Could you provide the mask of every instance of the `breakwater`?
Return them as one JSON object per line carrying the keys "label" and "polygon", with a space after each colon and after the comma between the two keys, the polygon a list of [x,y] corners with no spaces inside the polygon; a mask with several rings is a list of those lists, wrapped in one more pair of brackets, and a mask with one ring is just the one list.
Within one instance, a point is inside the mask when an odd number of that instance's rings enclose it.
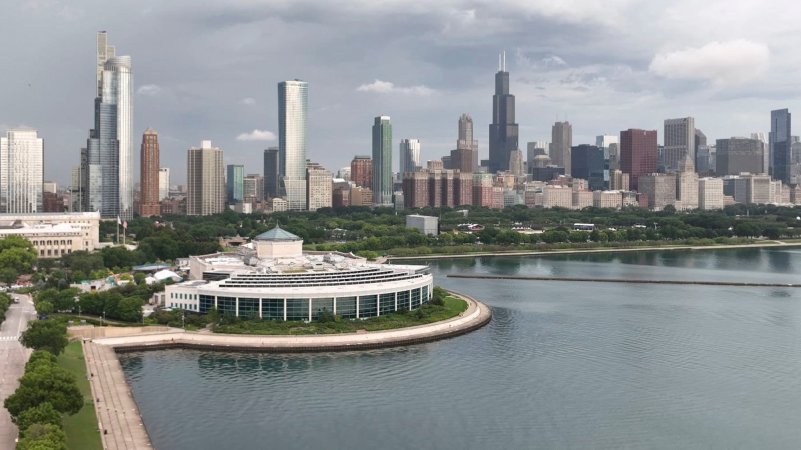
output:
{"label": "breakwater", "polygon": [[801,288],[801,284],[791,283],[770,283],[748,282],[715,281],[693,280],[660,280],[607,278],[573,277],[533,276],[489,275],[475,275],[447,274],[448,279],[449,278],[496,280],[546,281],[575,282],[625,283],[628,284],[656,284],[679,285],[695,285],[749,287],[778,287]]}

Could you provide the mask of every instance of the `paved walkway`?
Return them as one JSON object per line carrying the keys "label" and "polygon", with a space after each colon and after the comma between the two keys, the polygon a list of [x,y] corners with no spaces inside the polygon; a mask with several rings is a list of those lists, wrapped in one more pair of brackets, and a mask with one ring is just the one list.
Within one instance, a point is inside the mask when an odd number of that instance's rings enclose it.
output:
{"label": "paved walkway", "polygon": [[84,341],[83,347],[87,370],[90,375],[90,383],[95,406],[104,449],[109,450],[121,450],[125,449],[140,450],[153,449],[149,437],[142,422],[138,409],[129,388],[113,348]]}
{"label": "paved walkway", "polygon": [[19,303],[12,304],[0,328],[0,449],[14,449],[18,431],[6,409],[2,407],[2,402],[16,390],[19,384],[18,379],[24,374],[24,367],[31,353],[30,349],[25,349],[19,341],[19,336],[27,327],[27,322],[35,317],[35,311],[32,301],[29,296],[20,294],[11,294],[19,299]]}
{"label": "paved walkway", "polygon": [[97,344],[112,347],[119,351],[142,350],[171,347],[217,348],[224,350],[244,350],[270,352],[287,352],[353,350],[415,344],[454,336],[466,333],[482,326],[490,320],[491,314],[489,307],[467,296],[459,294],[468,302],[468,309],[456,317],[441,322],[400,329],[368,332],[318,335],[277,336],[237,335],[176,331],[164,333],[155,333],[98,339],[93,340]]}

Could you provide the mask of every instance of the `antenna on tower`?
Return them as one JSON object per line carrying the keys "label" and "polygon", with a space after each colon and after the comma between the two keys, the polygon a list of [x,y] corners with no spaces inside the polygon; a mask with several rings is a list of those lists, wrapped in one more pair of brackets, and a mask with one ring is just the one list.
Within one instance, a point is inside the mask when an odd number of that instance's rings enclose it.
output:
{"label": "antenna on tower", "polygon": [[506,69],[506,58],[505,51],[503,51],[503,70],[505,73]]}
{"label": "antenna on tower", "polygon": [[498,70],[501,71],[502,69],[502,56],[500,52],[498,56],[499,58],[498,63],[499,61]]}

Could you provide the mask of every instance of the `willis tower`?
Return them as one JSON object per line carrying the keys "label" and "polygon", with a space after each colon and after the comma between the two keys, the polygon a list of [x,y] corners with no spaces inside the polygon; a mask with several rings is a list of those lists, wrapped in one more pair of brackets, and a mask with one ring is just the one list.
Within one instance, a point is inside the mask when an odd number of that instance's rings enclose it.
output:
{"label": "willis tower", "polygon": [[499,70],[495,75],[495,92],[493,96],[493,121],[489,126],[489,168],[491,173],[508,170],[511,153],[518,149],[518,126],[515,122],[515,97],[509,94],[509,74],[506,70],[505,51],[499,58]]}

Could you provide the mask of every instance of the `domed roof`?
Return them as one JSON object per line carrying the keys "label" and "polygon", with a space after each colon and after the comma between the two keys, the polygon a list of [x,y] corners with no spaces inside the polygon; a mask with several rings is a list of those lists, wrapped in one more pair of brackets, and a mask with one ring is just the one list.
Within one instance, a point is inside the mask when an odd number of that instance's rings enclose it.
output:
{"label": "domed roof", "polygon": [[254,240],[263,241],[295,241],[302,240],[301,238],[289,232],[282,229],[278,226],[259,235],[254,238]]}

